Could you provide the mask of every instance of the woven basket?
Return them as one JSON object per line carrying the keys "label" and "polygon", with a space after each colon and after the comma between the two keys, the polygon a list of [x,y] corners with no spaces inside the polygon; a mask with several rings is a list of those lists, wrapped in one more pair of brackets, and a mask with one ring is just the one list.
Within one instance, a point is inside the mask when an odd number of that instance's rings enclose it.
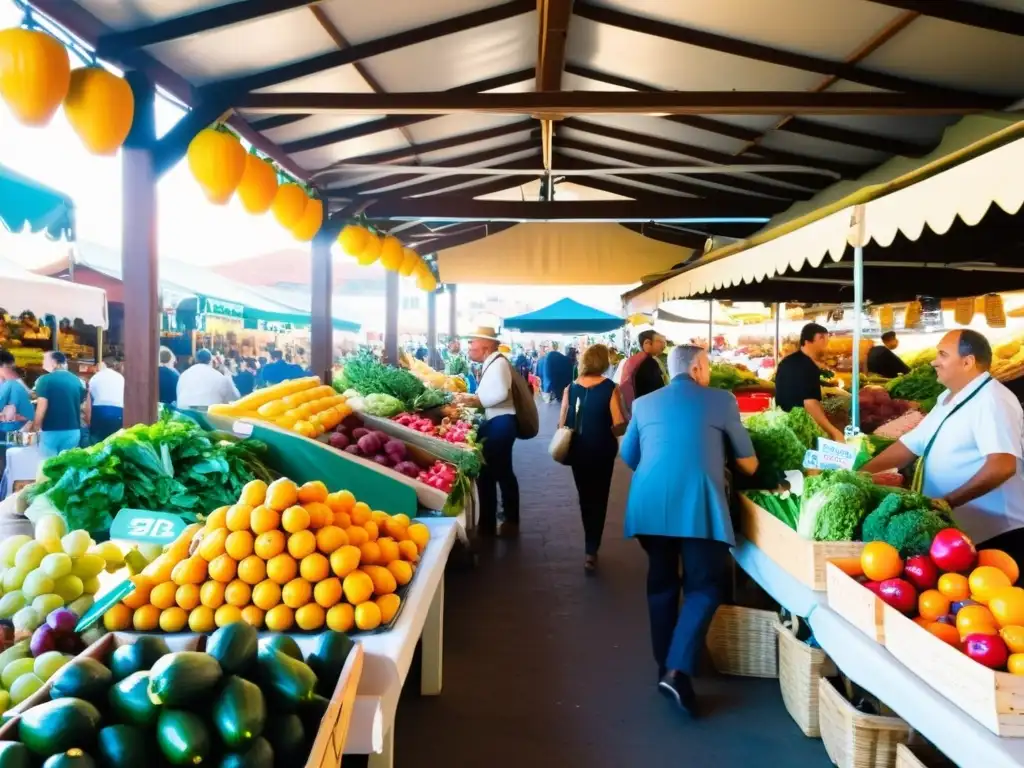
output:
{"label": "woven basket", "polygon": [[778,678],[777,639],[774,627],[778,617],[775,612],[730,605],[725,605],[718,608],[708,630],[706,644],[716,670],[723,674],[753,677]]}
{"label": "woven basket", "polygon": [[[817,738],[821,735],[819,725],[819,693],[818,680],[823,677],[830,677],[836,675],[836,668],[822,649],[813,647],[798,639],[795,632],[796,624],[792,629],[777,621],[774,626],[778,639],[778,669],[782,699],[787,710],[800,729],[808,737]],[[799,621],[798,617],[793,617],[794,623]]]}
{"label": "woven basket", "polygon": [[896,768],[956,768],[955,764],[943,755],[934,747],[929,744],[915,744],[909,747],[903,744],[898,744],[896,752]]}
{"label": "woven basket", "polygon": [[819,724],[821,736],[827,753],[832,762],[840,768],[895,768],[897,746],[910,740],[910,726],[900,718],[864,714],[860,712],[825,678],[819,678]]}

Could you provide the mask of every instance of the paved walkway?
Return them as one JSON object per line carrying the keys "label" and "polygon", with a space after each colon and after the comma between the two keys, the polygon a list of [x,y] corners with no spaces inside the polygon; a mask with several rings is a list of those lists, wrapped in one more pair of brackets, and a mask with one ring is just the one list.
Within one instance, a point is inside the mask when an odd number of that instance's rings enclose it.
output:
{"label": "paved walkway", "polygon": [[545,452],[557,418],[556,406],[542,406],[541,436],[517,445],[515,462],[524,497],[521,538],[515,542],[496,541],[483,549],[477,569],[447,576],[444,675],[444,693],[438,698],[419,698],[410,684],[398,709],[396,768],[657,768],[675,766],[718,768],[759,765],[824,768],[830,765],[820,741],[805,738],[784,710],[777,681],[707,676],[695,684],[709,711],[704,719],[688,722],[656,693],[656,669],[650,654],[644,593],[645,559],[636,542],[622,539],[622,516],[630,472],[620,464],[616,472],[598,575],[588,578],[583,571],[582,530],[570,471],[552,462]]}

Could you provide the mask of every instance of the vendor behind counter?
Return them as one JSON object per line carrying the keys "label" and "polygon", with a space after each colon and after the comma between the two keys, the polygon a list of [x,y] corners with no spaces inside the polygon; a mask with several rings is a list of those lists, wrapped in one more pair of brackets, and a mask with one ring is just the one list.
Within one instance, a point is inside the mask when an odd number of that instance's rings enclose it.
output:
{"label": "vendor behind counter", "polygon": [[909,366],[896,355],[895,351],[899,344],[895,331],[889,331],[881,335],[881,344],[871,348],[867,354],[866,366],[868,373],[874,374],[890,379],[910,372]]}
{"label": "vendor behind counter", "polygon": [[800,338],[800,349],[780,360],[775,378],[776,404],[786,412],[798,407],[804,408],[822,430],[834,440],[843,441],[843,433],[829,422],[821,403],[821,373],[824,355],[828,346],[829,335],[827,329],[815,323],[809,323],[802,328]]}

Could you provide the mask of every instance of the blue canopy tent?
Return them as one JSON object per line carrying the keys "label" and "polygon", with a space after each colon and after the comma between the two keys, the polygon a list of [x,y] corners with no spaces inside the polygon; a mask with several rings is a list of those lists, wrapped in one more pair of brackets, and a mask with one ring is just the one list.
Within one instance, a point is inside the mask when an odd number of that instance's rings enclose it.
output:
{"label": "blue canopy tent", "polygon": [[26,227],[33,233],[44,231],[49,238],[56,240],[62,239],[74,240],[74,205],[70,198],[0,164],[0,221],[6,229],[14,233],[22,232]]}
{"label": "blue canopy tent", "polygon": [[626,321],[622,318],[585,305],[568,298],[564,298],[548,306],[530,313],[505,319],[503,326],[505,330],[512,330],[528,333],[547,333],[568,335],[590,333],[606,333],[622,327]]}

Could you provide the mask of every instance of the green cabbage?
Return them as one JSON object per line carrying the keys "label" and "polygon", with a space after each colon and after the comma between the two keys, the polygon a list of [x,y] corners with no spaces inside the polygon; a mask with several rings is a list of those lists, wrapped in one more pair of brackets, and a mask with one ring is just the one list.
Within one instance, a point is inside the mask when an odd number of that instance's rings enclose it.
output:
{"label": "green cabbage", "polygon": [[367,413],[371,415],[389,419],[405,410],[403,403],[395,397],[386,394],[378,393],[367,394],[363,399],[363,412]]}

